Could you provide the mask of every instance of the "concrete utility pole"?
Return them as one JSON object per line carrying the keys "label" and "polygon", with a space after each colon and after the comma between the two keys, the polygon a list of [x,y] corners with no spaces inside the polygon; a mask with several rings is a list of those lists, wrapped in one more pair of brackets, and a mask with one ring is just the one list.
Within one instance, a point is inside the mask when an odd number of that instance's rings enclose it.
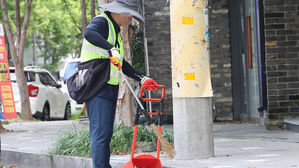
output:
{"label": "concrete utility pole", "polygon": [[191,160],[207,158],[214,156],[213,126],[212,115],[212,106],[211,102],[212,92],[210,75],[209,56],[209,49],[208,38],[209,34],[208,29],[208,2],[203,0],[188,0],[184,1],[180,0],[170,0],[171,31],[172,63],[172,74],[173,102],[174,124],[174,145],[176,153],[175,159],[191,159]]}

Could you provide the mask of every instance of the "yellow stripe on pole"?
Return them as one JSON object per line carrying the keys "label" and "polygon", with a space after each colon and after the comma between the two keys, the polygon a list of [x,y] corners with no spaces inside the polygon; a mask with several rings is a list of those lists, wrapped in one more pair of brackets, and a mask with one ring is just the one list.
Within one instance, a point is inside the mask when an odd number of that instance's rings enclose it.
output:
{"label": "yellow stripe on pole", "polygon": [[193,23],[193,17],[183,17],[182,20],[182,24],[187,25],[192,25]]}
{"label": "yellow stripe on pole", "polygon": [[183,80],[195,80],[195,73],[184,73],[185,79]]}

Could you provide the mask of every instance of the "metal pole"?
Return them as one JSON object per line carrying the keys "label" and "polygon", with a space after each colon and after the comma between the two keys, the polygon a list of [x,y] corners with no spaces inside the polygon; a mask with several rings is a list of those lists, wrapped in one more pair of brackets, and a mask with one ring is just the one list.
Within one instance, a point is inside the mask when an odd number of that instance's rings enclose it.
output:
{"label": "metal pole", "polygon": [[[149,67],[148,51],[147,39],[146,37],[145,28],[145,24],[143,27],[144,43],[145,60],[146,75],[149,76],[150,76]],[[149,107],[149,111],[152,112],[152,103],[150,102],[148,102]],[[143,9],[143,15],[144,19],[145,17],[144,13],[145,14],[144,8],[145,8],[144,4],[144,0],[142,1]],[[149,98],[151,98],[151,93],[152,92],[148,91]]]}
{"label": "metal pole", "polygon": [[121,70],[121,72],[123,77],[127,85],[134,96],[135,98],[142,110],[144,110],[144,108],[142,104],[137,96],[134,91],[132,87],[129,82],[125,76]]}

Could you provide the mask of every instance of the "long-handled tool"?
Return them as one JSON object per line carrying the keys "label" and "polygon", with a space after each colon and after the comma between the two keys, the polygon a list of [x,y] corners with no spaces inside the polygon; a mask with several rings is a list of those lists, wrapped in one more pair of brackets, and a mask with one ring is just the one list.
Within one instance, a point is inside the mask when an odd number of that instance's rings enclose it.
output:
{"label": "long-handled tool", "polygon": [[134,92],[134,91],[131,85],[127,79],[124,75],[122,71],[121,70],[122,74],[122,75],[127,85],[134,96],[139,105],[142,110],[144,110],[144,107],[137,96]]}
{"label": "long-handled tool", "polygon": [[137,106],[134,123],[134,131],[132,145],[131,156],[131,160],[126,163],[123,167],[124,168],[162,168],[162,165],[160,159],[159,160],[160,154],[160,139],[158,136],[157,143],[157,155],[156,157],[152,155],[146,154],[142,154],[138,156],[134,157],[138,128],[139,122],[139,118],[141,115],[145,115],[148,120],[148,121],[151,125],[151,119],[148,115],[157,115],[158,117],[158,131],[161,135],[161,131],[162,123],[161,117],[163,114],[163,102],[165,95],[165,87],[162,85],[158,85],[157,88],[162,88],[162,94],[161,99],[143,98],[142,97],[142,96],[144,89],[151,87],[149,86],[142,86],[140,90],[139,99],[143,102],[148,102],[152,101],[161,103],[160,104],[160,110],[157,111],[159,112],[147,112],[146,110],[142,110],[140,106]]}
{"label": "long-handled tool", "polygon": [[[161,127],[160,127],[158,131],[158,129],[154,123],[153,124],[149,115],[145,109],[144,108],[140,100],[143,96],[143,90],[146,89],[144,88],[149,86],[145,86],[141,87],[140,91],[139,98],[137,96],[132,88],[132,87],[127,79],[122,72],[124,79],[127,85],[134,96],[139,105],[139,106],[143,112],[143,113],[148,121],[148,123],[152,128],[154,132],[157,136],[159,139],[158,138],[159,143],[161,140],[161,143],[166,152],[170,158],[173,158],[175,152],[173,146],[164,138],[163,137],[161,133]],[[165,95],[165,87],[162,85],[157,86],[163,89],[162,94],[161,102],[163,103],[164,99]],[[148,99],[149,101],[153,99]],[[163,104],[162,103],[161,107],[162,107]],[[162,125],[158,125],[160,126]],[[136,121],[136,118],[135,119]]]}

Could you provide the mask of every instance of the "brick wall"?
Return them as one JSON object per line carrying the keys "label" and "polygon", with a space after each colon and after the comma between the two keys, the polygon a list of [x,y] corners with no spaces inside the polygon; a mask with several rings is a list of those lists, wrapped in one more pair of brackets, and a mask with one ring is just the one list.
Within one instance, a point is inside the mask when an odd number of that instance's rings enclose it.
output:
{"label": "brick wall", "polygon": [[276,119],[282,119],[286,115],[299,115],[299,0],[264,0],[265,24],[265,31],[266,53],[267,78],[268,96],[268,109],[269,119],[275,120]]}
{"label": "brick wall", "polygon": [[148,41],[148,52],[149,58],[150,74],[152,78],[156,80],[160,84],[165,85],[166,89],[166,95],[165,99],[164,112],[170,116],[170,121],[172,118],[172,82],[171,84],[172,79],[170,66],[171,66],[170,28],[170,10],[169,3],[166,4],[166,0],[151,0],[146,2],[144,5],[145,13],[145,27],[146,37]]}
{"label": "brick wall", "polygon": [[216,120],[232,120],[232,90],[231,67],[231,59],[230,44],[229,19],[228,0],[209,0],[209,15],[210,37],[210,49],[211,69],[212,85],[214,93],[214,99],[216,116]]}

